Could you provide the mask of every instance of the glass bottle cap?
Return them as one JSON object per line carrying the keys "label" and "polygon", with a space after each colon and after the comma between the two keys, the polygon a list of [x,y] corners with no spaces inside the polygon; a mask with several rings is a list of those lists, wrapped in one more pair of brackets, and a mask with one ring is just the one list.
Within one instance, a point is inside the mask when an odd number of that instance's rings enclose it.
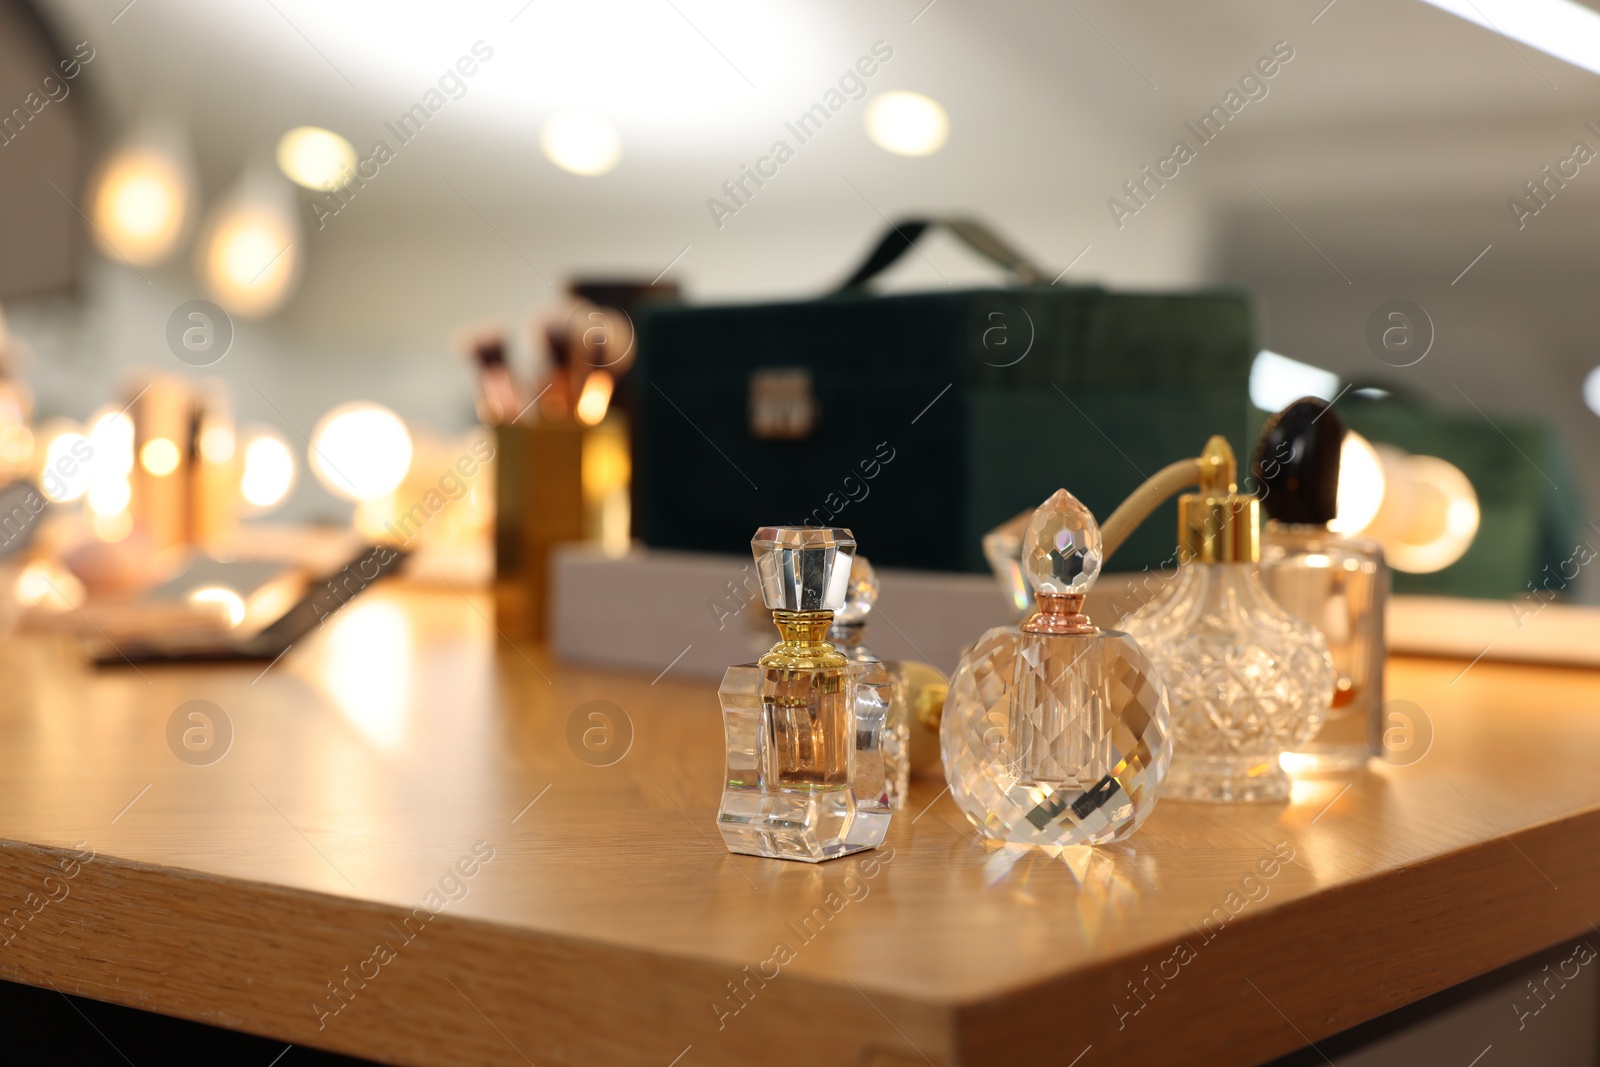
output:
{"label": "glass bottle cap", "polygon": [[1023,539],[1021,564],[1024,572],[1037,594],[1081,594],[1087,591],[1099,574],[1102,557],[1100,528],[1088,508],[1066,490],[1060,488],[1036,510]]}
{"label": "glass bottle cap", "polygon": [[857,544],[850,530],[839,528],[768,526],[759,528],[751,543],[764,602],[769,609],[791,611],[838,611],[844,606]]}
{"label": "glass bottle cap", "polygon": [[837,623],[861,623],[872,609],[879,595],[879,585],[874,568],[865,556],[857,554],[853,558],[843,605],[836,612],[835,619]]}

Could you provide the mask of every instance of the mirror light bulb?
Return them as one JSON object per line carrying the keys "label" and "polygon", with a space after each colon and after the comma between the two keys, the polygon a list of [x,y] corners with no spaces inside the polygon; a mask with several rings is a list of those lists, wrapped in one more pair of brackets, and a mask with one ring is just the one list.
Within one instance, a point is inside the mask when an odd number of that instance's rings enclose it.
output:
{"label": "mirror light bulb", "polygon": [[285,499],[294,483],[295,463],[292,452],[286,442],[272,430],[259,430],[247,437],[244,449],[244,467],[240,483],[241,494],[248,505],[259,512],[274,508]]}
{"label": "mirror light bulb", "polygon": [[413,452],[412,439],[404,423],[393,411],[376,404],[357,402],[339,406],[325,414],[312,432],[308,458],[311,469],[321,484],[335,495],[354,501],[372,500],[392,493],[401,483],[410,469]]}

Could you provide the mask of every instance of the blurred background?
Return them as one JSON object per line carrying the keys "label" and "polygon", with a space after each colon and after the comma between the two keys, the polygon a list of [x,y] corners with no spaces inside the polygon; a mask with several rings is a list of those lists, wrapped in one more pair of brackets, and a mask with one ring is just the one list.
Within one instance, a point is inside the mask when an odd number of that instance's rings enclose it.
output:
{"label": "blurred background", "polygon": [[[921,0],[860,5],[657,0],[555,6],[542,1],[212,5],[195,0],[0,0],[0,295],[17,425],[0,458],[35,480],[82,435],[100,461],[51,498],[80,517],[67,540],[205,542],[205,523],[331,525],[375,539],[478,443],[539,395],[537,418],[605,422],[612,391],[626,408],[625,361],[604,382],[567,371],[591,310],[674,296],[697,304],[815,298],[840,284],[891,223],[908,215],[980,217],[1062,284],[1158,291],[1237,286],[1253,297],[1262,358],[1253,369],[1250,398],[1265,412],[1308,392],[1336,398],[1375,443],[1430,451],[1382,429],[1415,408],[1462,420],[1518,450],[1547,544],[1499,584],[1441,589],[1507,598],[1587,540],[1600,545],[1586,502],[1600,497],[1600,391],[1589,288],[1596,281],[1600,174],[1574,146],[1600,146],[1600,14],[1564,1],[1508,6],[1365,0],[975,4]],[[168,418],[197,441],[195,487],[214,477],[217,516],[164,535],[141,518],[167,457],[146,422]],[[936,234],[886,273],[886,292],[996,285],[998,271]],[[494,493],[462,471],[468,494],[427,536],[460,550],[451,575],[485,570]],[[585,455],[589,505],[627,481],[627,444]],[[1591,568],[1573,565],[1550,596],[1600,600]],[[630,518],[614,509],[579,532],[625,544]],[[1146,178],[1182,139],[1198,150],[1162,183]],[[832,91],[843,101],[812,128],[792,124]],[[1229,121],[1206,142],[1195,127],[1219,105]],[[609,318],[598,343],[630,349]],[[764,164],[781,138],[793,152]]]}

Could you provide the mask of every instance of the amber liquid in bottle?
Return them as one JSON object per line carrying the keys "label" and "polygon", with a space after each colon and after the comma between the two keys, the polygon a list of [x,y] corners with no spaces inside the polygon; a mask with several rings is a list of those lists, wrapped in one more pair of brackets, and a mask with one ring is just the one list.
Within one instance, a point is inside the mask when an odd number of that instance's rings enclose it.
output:
{"label": "amber liquid in bottle", "polygon": [[854,688],[848,660],[825,641],[832,612],[777,612],[773,614],[783,639],[759,661],[764,675],[762,698],[762,777],[771,787],[815,791],[846,789],[850,784],[850,763],[854,737]]}

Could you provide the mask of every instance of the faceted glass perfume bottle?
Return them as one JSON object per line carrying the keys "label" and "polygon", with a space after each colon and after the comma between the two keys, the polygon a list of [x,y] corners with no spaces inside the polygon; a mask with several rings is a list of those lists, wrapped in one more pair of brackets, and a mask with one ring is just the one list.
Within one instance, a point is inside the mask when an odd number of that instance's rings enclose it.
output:
{"label": "faceted glass perfume bottle", "polygon": [[1260,564],[1264,587],[1278,604],[1316,628],[1323,635],[1338,675],[1329,715],[1314,737],[1285,756],[1284,765],[1293,774],[1343,774],[1362,770],[1373,752],[1369,738],[1382,706],[1385,658],[1384,617],[1391,579],[1381,546],[1371,540],[1340,536],[1329,528],[1337,517],[1338,482],[1346,427],[1324,400],[1304,397],[1270,419],[1259,442],[1252,470],[1261,485],[1262,506],[1270,518],[1263,532]]}
{"label": "faceted glass perfume bottle", "polygon": [[950,793],[969,820],[987,836],[1012,844],[1054,846],[1109,843],[1131,835],[1149,814],[1159,797],[1171,757],[1167,701],[1156,672],[1136,642],[1126,633],[1098,630],[1081,612],[1084,596],[1100,569],[1100,531],[1088,509],[1063,489],[1038,508],[1024,535],[1018,559],[1039,607],[1020,627],[999,627],[988,632],[962,657],[942,715],[941,744]]}
{"label": "faceted glass perfume bottle", "polygon": [[1177,573],[1158,597],[1123,620],[1124,627],[1149,651],[1166,684],[1171,710],[1175,752],[1166,792],[1169,798],[1214,801],[1255,801],[1287,798],[1291,783],[1279,764],[1281,754],[1313,737],[1326,715],[1334,690],[1334,669],[1320,633],[1276,604],[1262,589],[1259,571],[1259,500],[1235,492],[1232,485],[1221,495],[1188,494],[1179,499],[1180,546]]}
{"label": "faceted glass perfume bottle", "polygon": [[752,541],[758,579],[782,639],[755,664],[729,668],[719,692],[725,726],[727,770],[718,824],[730,852],[816,863],[877,846],[884,839],[890,816],[881,747],[893,688],[881,663],[854,663],[825,639],[837,610],[844,606],[856,545],[849,530],[805,527],[762,527]]}
{"label": "faceted glass perfume bottle", "polygon": [[876,573],[866,557],[858,554],[853,559],[843,605],[835,614],[828,638],[845,658],[862,669],[861,679],[865,682],[857,699],[875,700],[878,694],[875,684],[888,683],[889,700],[882,739],[882,755],[886,793],[891,807],[902,808],[909,784],[911,716],[910,699],[911,680],[901,663],[884,663],[865,643],[866,619],[878,599],[879,587]]}

